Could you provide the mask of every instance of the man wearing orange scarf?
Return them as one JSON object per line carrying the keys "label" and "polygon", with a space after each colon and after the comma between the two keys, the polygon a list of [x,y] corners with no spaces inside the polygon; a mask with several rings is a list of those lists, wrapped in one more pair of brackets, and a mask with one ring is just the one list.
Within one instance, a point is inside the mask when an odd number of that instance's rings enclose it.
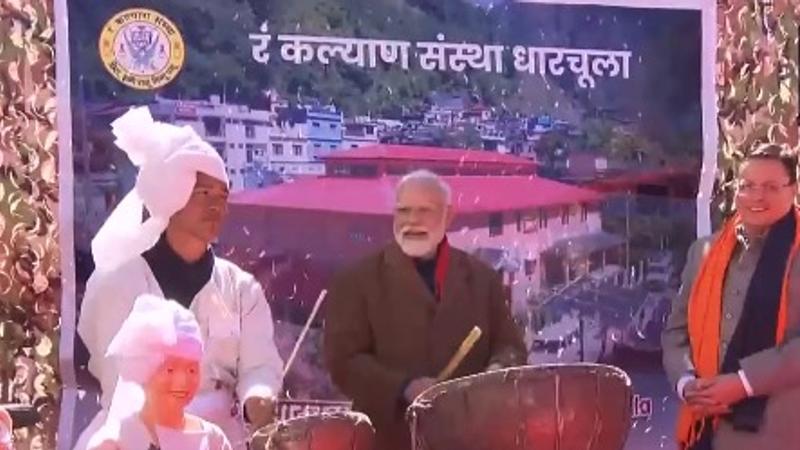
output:
{"label": "man wearing orange scarf", "polygon": [[796,159],[775,145],[762,145],[744,159],[737,179],[735,202],[737,213],[713,236],[699,239],[690,249],[682,277],[682,286],[662,337],[664,366],[670,380],[683,402],[677,422],[677,440],[682,450],[800,449],[800,426],[793,414],[800,404],[800,264],[795,256],[800,245],[800,216],[793,203],[797,190]]}

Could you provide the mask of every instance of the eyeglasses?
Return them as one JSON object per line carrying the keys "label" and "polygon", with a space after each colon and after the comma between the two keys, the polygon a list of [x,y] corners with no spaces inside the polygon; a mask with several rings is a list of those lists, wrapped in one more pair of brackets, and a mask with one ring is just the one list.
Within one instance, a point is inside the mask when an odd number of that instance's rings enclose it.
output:
{"label": "eyeglasses", "polygon": [[771,182],[759,184],[744,180],[741,180],[736,183],[736,190],[739,195],[753,195],[761,191],[765,195],[774,195],[779,193],[784,188],[792,185],[795,183],[789,182],[782,184]]}

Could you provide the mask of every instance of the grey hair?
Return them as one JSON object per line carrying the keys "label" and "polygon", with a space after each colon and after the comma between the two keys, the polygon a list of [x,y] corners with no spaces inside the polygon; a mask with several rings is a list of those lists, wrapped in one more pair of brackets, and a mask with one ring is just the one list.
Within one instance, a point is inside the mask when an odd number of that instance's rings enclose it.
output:
{"label": "grey hair", "polygon": [[442,198],[446,206],[452,205],[452,192],[450,187],[440,176],[429,170],[423,169],[419,169],[411,172],[405,175],[399,182],[396,187],[396,196],[398,196],[402,190],[409,185],[412,185],[427,188],[437,192]]}

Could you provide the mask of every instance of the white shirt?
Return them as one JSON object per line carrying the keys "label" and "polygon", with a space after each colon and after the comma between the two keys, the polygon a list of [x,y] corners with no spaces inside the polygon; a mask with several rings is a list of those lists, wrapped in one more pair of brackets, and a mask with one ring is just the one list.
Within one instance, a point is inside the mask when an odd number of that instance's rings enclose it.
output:
{"label": "white shirt", "polygon": [[[160,450],[231,450],[231,445],[219,427],[207,421],[201,419],[199,430],[190,431],[169,429],[157,426],[155,430],[158,440]],[[148,429],[138,416],[131,416],[121,421],[106,425],[92,438],[89,444],[90,449],[106,440],[111,440],[118,448],[126,450],[149,450],[156,447],[151,440]]]}

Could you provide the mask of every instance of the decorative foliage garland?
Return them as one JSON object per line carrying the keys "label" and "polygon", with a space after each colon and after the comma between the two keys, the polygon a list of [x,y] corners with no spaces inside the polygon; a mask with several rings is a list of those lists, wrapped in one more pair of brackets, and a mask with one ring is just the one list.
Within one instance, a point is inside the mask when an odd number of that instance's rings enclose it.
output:
{"label": "decorative foliage garland", "polygon": [[800,3],[792,0],[719,0],[718,5],[718,35],[717,80],[719,140],[718,167],[716,178],[715,200],[724,215],[731,211],[732,181],[740,158],[760,143],[779,143],[797,151],[798,137],[798,20],[800,16]]}
{"label": "decorative foliage garland", "polygon": [[59,403],[58,354],[60,287],[60,275],[57,218],[58,202],[57,177],[57,151],[54,46],[55,36],[52,1],[33,0],[11,1],[0,0],[0,281],[0,403],[17,403],[34,405],[44,420],[38,426],[17,431],[15,449],[55,448],[55,434]]}

